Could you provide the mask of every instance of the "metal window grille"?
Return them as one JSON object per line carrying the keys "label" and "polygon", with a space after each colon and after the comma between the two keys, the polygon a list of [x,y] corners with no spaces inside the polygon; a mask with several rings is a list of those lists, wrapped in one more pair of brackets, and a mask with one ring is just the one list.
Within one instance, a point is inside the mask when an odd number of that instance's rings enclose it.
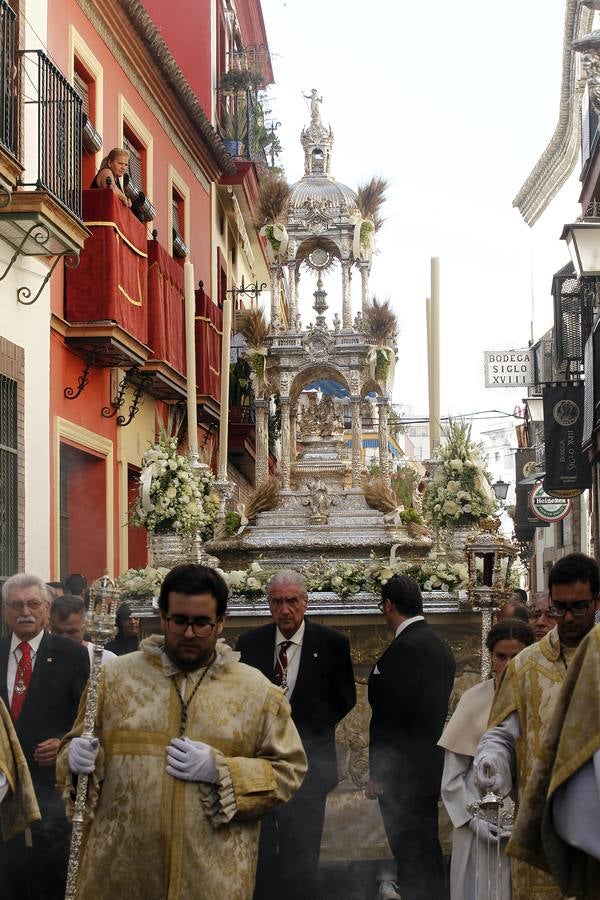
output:
{"label": "metal window grille", "polygon": [[578,377],[583,373],[584,351],[585,343],[591,331],[592,324],[593,308],[591,293],[577,277],[572,263],[568,263],[554,275],[552,287],[554,303],[554,344],[557,369],[567,378]]}
{"label": "metal window grille", "polygon": [[16,141],[14,117],[15,112],[14,105],[15,63],[16,35],[16,14],[5,0],[0,0],[0,141],[12,154],[16,155]]}
{"label": "metal window grille", "polygon": [[180,220],[180,215],[179,202],[177,197],[173,195],[172,202],[172,213],[173,229],[179,236],[183,238]]}
{"label": "metal window grille", "polygon": [[82,208],[81,183],[82,102],[78,93],[47,55],[40,50],[18,52],[23,82],[26,86],[24,106],[25,132],[37,136],[37,178],[27,185],[49,193],[75,216],[81,220]]}
{"label": "metal window grille", "polygon": [[142,158],[141,151],[134,145],[130,139],[125,136],[123,138],[123,148],[129,152],[129,175],[132,185],[139,191],[144,189],[144,184]]}
{"label": "metal window grille", "polygon": [[18,442],[17,419],[17,382],[7,376],[0,374],[0,580],[4,580],[16,572],[18,567]]}
{"label": "metal window grille", "polygon": [[554,363],[554,356],[553,341],[552,337],[544,337],[532,346],[534,367],[534,383],[528,390],[528,396],[533,397],[542,395],[543,384],[559,380]]}

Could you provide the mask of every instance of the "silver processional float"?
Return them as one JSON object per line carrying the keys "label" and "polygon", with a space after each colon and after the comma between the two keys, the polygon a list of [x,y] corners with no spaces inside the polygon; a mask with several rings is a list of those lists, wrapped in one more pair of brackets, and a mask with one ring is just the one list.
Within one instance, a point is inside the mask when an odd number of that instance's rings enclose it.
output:
{"label": "silver processional float", "polygon": [[[91,584],[89,595],[88,608],[86,619],[86,629],[93,644],[93,656],[87,692],[82,738],[95,739],[94,729],[96,718],[99,686],[104,646],[114,636],[116,629],[116,614],[120,601],[120,593],[113,580],[105,574]],[[85,819],[89,776],[85,774],[78,774],[74,811],[65,900],[75,900],[80,862]]]}

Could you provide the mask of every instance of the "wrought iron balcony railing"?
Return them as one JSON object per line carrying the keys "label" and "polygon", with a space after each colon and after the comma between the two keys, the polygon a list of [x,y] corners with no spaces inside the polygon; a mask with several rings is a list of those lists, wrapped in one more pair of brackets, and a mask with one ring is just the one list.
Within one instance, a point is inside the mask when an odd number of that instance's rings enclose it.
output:
{"label": "wrought iron balcony railing", "polygon": [[42,50],[18,51],[21,81],[24,89],[24,132],[27,136],[24,159],[27,181],[21,185],[46,191],[80,220],[82,213],[81,155],[82,137],[82,99],[62,73]]}
{"label": "wrought iron balcony railing", "polygon": [[16,14],[5,0],[0,0],[0,142],[13,156],[17,155],[14,100],[15,69],[16,29]]}

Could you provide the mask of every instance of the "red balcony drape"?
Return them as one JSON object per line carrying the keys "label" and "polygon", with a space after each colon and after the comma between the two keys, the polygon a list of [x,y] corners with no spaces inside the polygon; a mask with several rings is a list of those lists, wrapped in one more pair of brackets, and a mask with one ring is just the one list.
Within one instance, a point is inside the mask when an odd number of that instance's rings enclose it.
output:
{"label": "red balcony drape", "polygon": [[221,348],[222,336],[222,312],[200,288],[196,293],[196,320],[195,324],[197,385],[198,393],[208,395],[218,400],[220,396]]}
{"label": "red balcony drape", "polygon": [[144,344],[148,343],[148,312],[147,293],[148,271],[146,228],[116,197],[111,189],[83,190],[83,218],[92,235],[86,241],[78,268],[66,270],[65,316],[69,322],[113,321]]}
{"label": "red balcony drape", "polygon": [[186,365],[184,302],[184,280],[183,269],[166,251],[158,241],[152,240],[147,242],[148,256],[148,341],[155,358],[166,361],[181,374],[185,374]]}

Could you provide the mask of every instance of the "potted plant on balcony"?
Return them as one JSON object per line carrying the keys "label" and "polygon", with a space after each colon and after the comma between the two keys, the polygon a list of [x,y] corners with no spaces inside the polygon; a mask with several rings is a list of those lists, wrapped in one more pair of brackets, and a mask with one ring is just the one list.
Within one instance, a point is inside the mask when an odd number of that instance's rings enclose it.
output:
{"label": "potted plant on balcony", "polygon": [[243,93],[251,89],[257,91],[263,88],[265,84],[264,78],[261,72],[257,70],[240,69],[234,68],[222,74],[219,81],[219,87],[222,93],[227,94],[234,94]]}
{"label": "potted plant on balcony", "polygon": [[226,110],[220,131],[224,146],[228,153],[234,157],[244,157],[248,133],[247,124],[246,108],[245,104],[238,104],[234,110]]}

